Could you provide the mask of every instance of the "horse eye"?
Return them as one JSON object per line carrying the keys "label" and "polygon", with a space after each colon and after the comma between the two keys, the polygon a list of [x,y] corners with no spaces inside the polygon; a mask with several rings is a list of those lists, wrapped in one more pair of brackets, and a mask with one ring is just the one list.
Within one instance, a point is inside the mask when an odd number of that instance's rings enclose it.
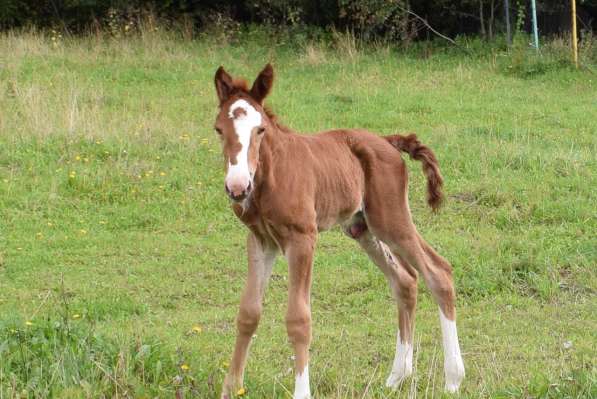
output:
{"label": "horse eye", "polygon": [[218,135],[222,135],[222,133],[221,129],[220,129],[216,127],[214,128],[216,132]]}
{"label": "horse eye", "polygon": [[265,132],[265,128],[264,127],[261,127],[257,128],[257,133],[259,134],[263,134]]}

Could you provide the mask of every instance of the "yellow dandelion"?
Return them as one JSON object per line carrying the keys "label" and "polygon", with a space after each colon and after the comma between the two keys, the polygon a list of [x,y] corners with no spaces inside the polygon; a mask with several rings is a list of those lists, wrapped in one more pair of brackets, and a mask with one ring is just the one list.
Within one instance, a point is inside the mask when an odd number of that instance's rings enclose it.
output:
{"label": "yellow dandelion", "polygon": [[183,364],[180,366],[181,370],[186,371],[188,371],[190,368],[190,366],[185,363],[186,364]]}
{"label": "yellow dandelion", "polygon": [[160,171],[160,176],[166,176],[166,173],[162,171],[161,173]]}
{"label": "yellow dandelion", "polygon": [[74,319],[79,319],[81,317],[80,314],[73,314],[72,317]]}
{"label": "yellow dandelion", "polygon": [[80,161],[78,160],[82,160],[81,159],[80,155],[76,155],[75,158],[75,160]]}
{"label": "yellow dandelion", "polygon": [[79,231],[82,235],[86,235],[87,234],[87,230],[83,229],[80,229]]}
{"label": "yellow dandelion", "polygon": [[162,158],[160,156],[156,156],[156,159],[159,160]]}
{"label": "yellow dandelion", "polygon": [[164,189],[164,185],[159,185],[158,188],[162,190]]}
{"label": "yellow dandelion", "polygon": [[107,222],[103,220],[101,220],[100,219],[99,224],[105,225]]}
{"label": "yellow dandelion", "polygon": [[195,325],[192,329],[193,332],[198,334],[202,332],[202,330],[201,326],[197,325]]}
{"label": "yellow dandelion", "polygon": [[69,178],[73,179],[74,177],[75,179],[76,173],[75,171],[71,171],[69,174]]}
{"label": "yellow dandelion", "polygon": [[27,326],[32,326],[33,324],[34,323],[30,321],[26,321],[25,324]]}
{"label": "yellow dandelion", "polygon": [[222,366],[226,368],[229,367],[229,362],[225,361],[223,363],[222,361]]}
{"label": "yellow dandelion", "polygon": [[37,232],[36,235],[37,238],[42,238],[43,236],[44,235],[40,232]]}
{"label": "yellow dandelion", "polygon": [[99,145],[100,143],[101,145],[102,141],[98,140],[94,142],[96,143],[95,144]]}
{"label": "yellow dandelion", "polygon": [[241,388],[236,392],[237,396],[244,396],[246,394],[246,390],[245,388]]}
{"label": "yellow dandelion", "polygon": [[86,157],[82,160],[84,160],[84,162],[88,163],[89,162],[89,158]]}
{"label": "yellow dandelion", "polygon": [[22,250],[22,247],[17,247],[17,250],[20,250],[18,251]]}
{"label": "yellow dandelion", "polygon": [[4,183],[8,183],[10,181],[7,179],[3,179]]}
{"label": "yellow dandelion", "polygon": [[51,222],[47,222],[47,225],[50,227],[54,226],[53,225],[53,223]]}
{"label": "yellow dandelion", "polygon": [[110,153],[108,151],[104,151],[104,154],[108,155]]}

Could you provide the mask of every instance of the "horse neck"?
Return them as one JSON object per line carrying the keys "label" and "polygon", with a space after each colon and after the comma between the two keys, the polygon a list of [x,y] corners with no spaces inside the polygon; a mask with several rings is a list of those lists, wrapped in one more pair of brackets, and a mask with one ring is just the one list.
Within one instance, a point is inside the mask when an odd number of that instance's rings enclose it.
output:
{"label": "horse neck", "polygon": [[275,177],[276,163],[281,161],[280,157],[273,156],[276,152],[280,153],[279,149],[283,146],[288,146],[292,140],[288,140],[294,133],[286,129],[282,130],[274,123],[272,123],[273,128],[268,132],[266,134],[261,144],[259,154],[259,166],[255,178],[256,188],[266,186],[273,187],[275,184]]}

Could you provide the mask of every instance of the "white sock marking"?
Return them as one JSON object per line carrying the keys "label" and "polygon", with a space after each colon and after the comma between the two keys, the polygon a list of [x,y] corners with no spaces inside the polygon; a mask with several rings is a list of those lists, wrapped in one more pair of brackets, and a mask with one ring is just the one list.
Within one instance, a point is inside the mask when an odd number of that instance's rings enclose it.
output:
{"label": "white sock marking", "polygon": [[444,316],[443,312],[439,309],[444,352],[445,389],[449,392],[454,392],[458,391],[461,382],[464,377],[465,373],[463,361],[461,355],[458,338],[457,329],[455,321],[450,320]]}
{"label": "white sock marking", "polygon": [[294,392],[293,399],[311,399],[310,390],[308,365],[306,365],[302,373],[297,373],[295,379],[295,388]]}
{"label": "white sock marking", "polygon": [[[236,164],[231,164],[229,159],[228,172],[226,177],[226,181],[238,180],[239,179],[247,184],[252,178],[249,167],[248,160],[248,152],[251,138],[252,130],[261,125],[262,119],[261,114],[245,100],[241,99],[234,102],[230,107],[228,115],[233,121],[233,124],[241,146],[240,150],[236,157]],[[240,107],[244,112],[235,117],[234,111]]]}
{"label": "white sock marking", "polygon": [[398,331],[397,336],[396,350],[392,370],[386,381],[386,386],[392,388],[397,388],[400,383],[406,378],[412,374],[413,349],[412,345],[407,342],[402,342],[400,335],[400,331]]}

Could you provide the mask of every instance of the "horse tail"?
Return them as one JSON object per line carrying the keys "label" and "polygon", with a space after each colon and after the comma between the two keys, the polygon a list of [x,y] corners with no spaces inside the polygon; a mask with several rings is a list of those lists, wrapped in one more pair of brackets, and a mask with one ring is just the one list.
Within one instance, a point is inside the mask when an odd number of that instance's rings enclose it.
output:
{"label": "horse tail", "polygon": [[383,136],[390,144],[400,151],[408,153],[411,159],[417,160],[422,162],[422,167],[427,179],[427,204],[435,211],[439,208],[443,200],[442,185],[443,187],[443,179],[441,175],[437,159],[433,151],[429,147],[422,145],[415,134],[411,134],[407,136],[397,135]]}

